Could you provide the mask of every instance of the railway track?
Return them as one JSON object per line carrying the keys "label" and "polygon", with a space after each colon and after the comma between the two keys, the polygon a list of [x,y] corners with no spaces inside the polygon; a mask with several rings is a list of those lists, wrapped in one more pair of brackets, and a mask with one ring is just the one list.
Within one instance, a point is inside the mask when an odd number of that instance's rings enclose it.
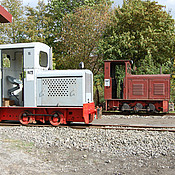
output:
{"label": "railway track", "polygon": [[92,128],[101,129],[120,130],[130,130],[147,131],[162,131],[175,132],[175,126],[171,126],[157,125],[135,125],[131,124],[133,125],[117,124],[113,125],[105,124],[91,124],[85,125],[81,124],[79,125],[72,125],[69,127],[76,129],[81,129]]}
{"label": "railway track", "polygon": [[[141,125],[135,124],[137,125],[131,124],[133,125],[121,124],[87,124],[78,123],[74,123],[70,125],[60,125],[57,127],[65,127],[75,129],[82,129],[93,128],[97,129],[114,130],[129,130],[146,131],[159,131],[175,132],[175,126],[170,125],[164,126],[166,125]],[[6,122],[8,123],[3,122],[5,123],[0,123],[0,126],[8,127],[17,126],[24,126],[19,123],[12,123]],[[26,126],[23,127],[53,127],[52,125],[48,124],[30,124]]]}
{"label": "railway track", "polygon": [[115,112],[111,111],[107,112],[109,111],[105,111],[101,113],[103,114],[101,115],[134,115],[149,116],[153,115],[156,116],[166,116],[164,115],[169,116],[167,115],[175,116],[175,113],[136,113],[124,112],[126,113],[122,112]]}

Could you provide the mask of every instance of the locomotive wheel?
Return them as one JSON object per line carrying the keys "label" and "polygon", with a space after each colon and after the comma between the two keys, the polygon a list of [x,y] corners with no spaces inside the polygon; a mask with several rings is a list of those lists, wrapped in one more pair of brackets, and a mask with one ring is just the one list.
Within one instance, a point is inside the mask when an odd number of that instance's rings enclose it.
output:
{"label": "locomotive wheel", "polygon": [[131,108],[130,107],[127,103],[124,103],[121,109],[123,112],[126,111],[127,111]]}
{"label": "locomotive wheel", "polygon": [[54,112],[50,115],[53,115],[49,117],[49,122],[50,120],[51,125],[56,126],[58,126],[61,122],[62,117],[63,119],[63,114],[61,112],[55,111],[57,112]]}
{"label": "locomotive wheel", "polygon": [[143,106],[141,103],[137,103],[135,107],[134,106],[134,111],[136,112],[140,112],[138,111],[142,110]]}
{"label": "locomotive wheel", "polygon": [[151,112],[155,112],[156,109],[154,104],[150,103],[148,107]]}
{"label": "locomotive wheel", "polygon": [[31,117],[30,114],[32,113],[28,111],[24,111],[20,113],[19,116],[19,122],[20,120],[21,124],[26,125],[28,125],[30,121]]}

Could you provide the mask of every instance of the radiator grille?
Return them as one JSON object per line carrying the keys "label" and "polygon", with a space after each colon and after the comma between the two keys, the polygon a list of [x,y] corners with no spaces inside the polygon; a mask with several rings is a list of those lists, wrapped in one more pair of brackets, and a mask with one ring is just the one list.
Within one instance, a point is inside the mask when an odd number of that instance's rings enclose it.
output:
{"label": "radiator grille", "polygon": [[43,88],[45,86],[46,86],[48,90],[47,94],[49,98],[50,97],[60,97],[60,96],[62,97],[67,96],[68,98],[69,94],[69,86],[72,85],[76,85],[77,83],[77,82],[76,78],[48,78],[50,79],[45,78],[47,79],[42,79]]}
{"label": "radiator grille", "polygon": [[154,95],[165,95],[165,84],[163,83],[157,83],[153,85],[153,91]]}
{"label": "radiator grille", "polygon": [[87,93],[91,93],[92,91],[92,74],[87,74],[86,72],[85,77],[85,92]]}
{"label": "radiator grille", "polygon": [[133,95],[144,95],[144,85],[142,84],[133,84]]}

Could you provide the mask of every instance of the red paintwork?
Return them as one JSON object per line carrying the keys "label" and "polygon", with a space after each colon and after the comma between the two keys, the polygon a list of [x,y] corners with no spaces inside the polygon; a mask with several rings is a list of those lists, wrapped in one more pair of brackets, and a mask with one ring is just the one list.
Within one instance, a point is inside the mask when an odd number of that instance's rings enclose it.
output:
{"label": "red paintwork", "polygon": [[0,5],[0,22],[3,23],[9,23],[10,22],[11,24],[12,20],[12,15],[7,11]]}
{"label": "red paintwork", "polygon": [[168,112],[169,110],[169,102],[170,101],[166,100],[164,101],[163,102],[163,112]]}
{"label": "red paintwork", "polygon": [[110,86],[104,86],[104,99],[112,99],[112,83],[110,75],[111,67],[110,66],[110,62],[105,62],[104,69],[105,70],[104,73],[104,79],[109,79],[110,81]]}
{"label": "red paintwork", "polygon": [[126,79],[128,86],[127,88],[128,92],[126,99],[163,99],[170,100],[170,75],[168,74],[162,75],[164,74],[160,74],[156,75],[130,75],[126,77]]}
{"label": "red paintwork", "polygon": [[[67,124],[67,122],[84,122],[88,124],[89,123],[94,119],[94,114],[95,116],[96,111],[94,103],[87,103],[89,104],[84,104],[83,107],[1,107],[0,110],[0,121],[7,120],[17,121],[19,120],[22,124],[35,123],[37,122],[35,121],[39,121],[43,123],[44,123],[49,120],[52,125],[56,126],[59,124]],[[59,121],[58,123],[56,118],[52,118],[52,121],[50,121],[50,117],[51,116],[44,116],[41,114],[52,114],[56,112],[58,112],[60,115],[60,123]],[[34,116],[22,117],[22,119],[21,120],[21,116],[23,113],[34,114],[39,114],[41,115]]]}
{"label": "red paintwork", "polygon": [[[112,82],[111,71],[115,68],[112,65],[118,64],[123,65],[125,65],[125,77],[126,77],[131,73],[128,73],[129,66],[127,65],[130,65],[130,60],[106,60],[108,61],[103,61],[105,62],[104,67],[105,65],[104,70],[104,79],[109,79],[110,81],[110,86],[104,86],[104,99],[112,99]],[[127,92],[125,87],[124,89],[124,94],[123,92],[124,98],[125,100],[126,98]],[[127,88],[128,85],[128,81],[127,83],[126,79],[124,83]]]}
{"label": "red paintwork", "polygon": [[88,103],[83,105],[83,110],[84,122],[87,124],[93,121],[94,120],[94,116],[96,112],[95,108],[95,104],[93,103]]}
{"label": "red paintwork", "polygon": [[[106,110],[117,109],[117,110],[121,109],[122,105],[125,103],[129,104],[130,107],[134,109],[134,108],[137,103],[141,103],[144,108],[146,108],[150,103],[153,104],[158,111],[168,112],[168,106],[170,98],[170,74],[146,75],[132,75],[130,71],[130,69],[131,65],[129,60],[107,60],[106,62],[105,60],[104,75],[105,81],[110,79],[110,86],[104,86],[104,97],[106,101]],[[115,65],[125,65],[125,76],[123,80],[123,97],[122,99],[118,99],[116,98],[114,93],[115,89],[112,85],[112,81],[116,82],[117,78],[118,77],[114,77]]]}

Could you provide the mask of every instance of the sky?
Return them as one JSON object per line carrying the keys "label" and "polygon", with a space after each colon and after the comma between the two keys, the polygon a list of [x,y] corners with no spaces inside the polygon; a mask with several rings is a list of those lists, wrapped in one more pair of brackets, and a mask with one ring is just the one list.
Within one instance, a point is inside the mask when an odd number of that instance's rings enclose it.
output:
{"label": "sky", "polygon": [[[171,14],[175,20],[175,0],[157,0],[155,1],[162,5],[165,5],[166,6],[166,10],[169,11],[171,11]],[[35,6],[37,5],[37,0],[23,0],[23,4],[26,5]],[[121,6],[123,2],[123,0],[113,0],[115,5],[117,6],[119,5]],[[47,0],[43,0],[46,2],[47,2]]]}

